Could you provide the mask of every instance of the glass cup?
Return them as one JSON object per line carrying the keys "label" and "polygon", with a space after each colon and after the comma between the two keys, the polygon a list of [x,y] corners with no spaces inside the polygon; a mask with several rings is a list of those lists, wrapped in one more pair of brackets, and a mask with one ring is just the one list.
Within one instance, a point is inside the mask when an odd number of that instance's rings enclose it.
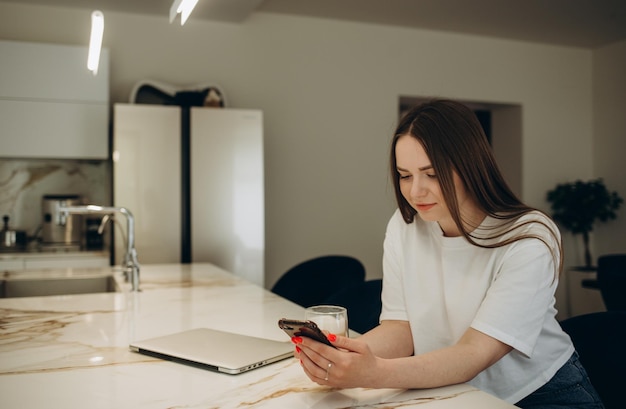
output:
{"label": "glass cup", "polygon": [[321,305],[317,306],[312,306],[305,309],[305,319],[315,322],[321,330],[337,335],[348,336],[348,317],[346,308],[340,306],[326,305]]}

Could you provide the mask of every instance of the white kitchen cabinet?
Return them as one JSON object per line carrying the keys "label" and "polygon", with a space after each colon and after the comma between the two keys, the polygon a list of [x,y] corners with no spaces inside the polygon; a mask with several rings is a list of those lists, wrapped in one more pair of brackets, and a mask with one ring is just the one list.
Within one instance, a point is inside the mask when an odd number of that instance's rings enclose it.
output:
{"label": "white kitchen cabinet", "polygon": [[[180,263],[181,230],[180,217],[181,209],[180,190],[181,182],[180,140],[178,136],[180,132],[180,113],[178,109],[165,106],[153,105],[114,104],[113,178],[114,205],[127,208],[135,217],[135,243],[140,263]],[[122,227],[115,229],[116,257],[117,265],[121,262],[126,251],[125,238],[120,234],[126,230],[126,222],[123,216],[118,219]]]}
{"label": "white kitchen cabinet", "polygon": [[211,262],[237,274],[260,286],[264,285],[264,185],[263,134],[262,112],[256,110],[216,109],[191,109],[191,184],[192,258],[194,262]]}
{"label": "white kitchen cabinet", "polygon": [[[190,201],[187,208],[183,208],[182,201],[183,181],[181,139],[181,107],[135,104],[114,104],[114,156],[114,205],[126,207],[134,214],[136,223],[136,246],[140,263],[180,263],[185,214],[190,211],[191,262],[210,262],[260,285],[264,285],[264,184],[262,112],[257,110],[227,109],[194,107],[190,109],[190,181]],[[121,258],[125,252],[124,244],[116,237],[116,258]]]}
{"label": "white kitchen cabinet", "polygon": [[107,159],[108,155],[108,109],[109,93],[108,50],[102,49],[98,74],[94,76],[86,67],[88,47],[9,41],[0,41],[0,157],[41,158]]}

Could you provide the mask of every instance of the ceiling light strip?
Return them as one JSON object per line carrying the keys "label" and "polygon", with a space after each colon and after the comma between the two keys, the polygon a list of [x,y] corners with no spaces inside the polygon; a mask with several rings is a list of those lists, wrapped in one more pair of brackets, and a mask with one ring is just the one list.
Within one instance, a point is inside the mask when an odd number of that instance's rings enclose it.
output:
{"label": "ceiling light strip", "polygon": [[91,19],[92,24],[91,27],[91,33],[88,56],[87,67],[95,75],[97,74],[102,44],[104,25],[104,20],[103,13],[97,9],[96,11],[92,12]]}
{"label": "ceiling light strip", "polygon": [[181,15],[181,25],[184,25],[194,8],[198,2],[198,0],[174,0],[174,1],[170,9],[170,24],[174,21],[176,17],[180,12]]}

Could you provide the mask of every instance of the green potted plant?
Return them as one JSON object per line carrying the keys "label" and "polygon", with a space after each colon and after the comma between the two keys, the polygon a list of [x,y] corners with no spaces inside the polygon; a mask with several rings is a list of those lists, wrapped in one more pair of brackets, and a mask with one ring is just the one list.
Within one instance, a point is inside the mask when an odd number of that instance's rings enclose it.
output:
{"label": "green potted plant", "polygon": [[593,229],[594,221],[604,222],[617,218],[616,212],[624,201],[615,191],[611,192],[606,188],[601,178],[584,182],[580,180],[569,183],[559,184],[547,193],[547,199],[551,204],[552,216],[555,221],[574,234],[583,234],[585,269],[593,270],[591,254],[589,248],[589,234]]}

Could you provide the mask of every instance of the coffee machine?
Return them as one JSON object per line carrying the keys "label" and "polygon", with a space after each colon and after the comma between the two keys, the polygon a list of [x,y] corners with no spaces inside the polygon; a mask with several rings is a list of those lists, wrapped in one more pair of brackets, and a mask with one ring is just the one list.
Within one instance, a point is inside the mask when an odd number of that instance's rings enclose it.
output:
{"label": "coffee machine", "polygon": [[82,204],[82,200],[80,195],[64,194],[49,194],[42,197],[42,214],[43,220],[41,242],[41,249],[54,251],[59,250],[81,250],[81,241],[83,237],[84,225],[83,217],[80,215],[70,215],[63,221],[57,211],[59,206],[74,206]]}

